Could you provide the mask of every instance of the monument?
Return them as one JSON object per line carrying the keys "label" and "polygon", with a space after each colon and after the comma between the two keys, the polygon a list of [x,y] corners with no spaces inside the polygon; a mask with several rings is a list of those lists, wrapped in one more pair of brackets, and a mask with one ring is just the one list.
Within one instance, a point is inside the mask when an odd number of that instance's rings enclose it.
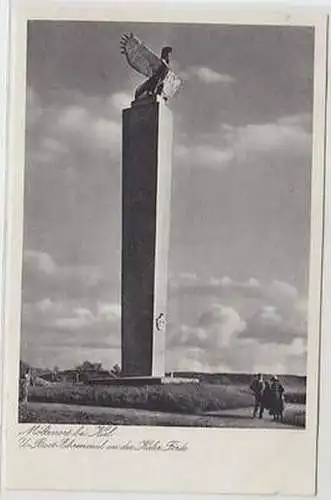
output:
{"label": "monument", "polygon": [[169,67],[171,47],[163,47],[160,58],[142,43],[133,33],[121,37],[121,50],[128,62],[134,69],[149,78],[135,90],[135,98],[130,108],[123,110],[122,169],[122,377],[163,377],[165,372],[166,309],[167,297],[167,265],[169,244],[171,182],[173,123],[171,110],[167,107],[167,102],[177,91],[182,82]]}

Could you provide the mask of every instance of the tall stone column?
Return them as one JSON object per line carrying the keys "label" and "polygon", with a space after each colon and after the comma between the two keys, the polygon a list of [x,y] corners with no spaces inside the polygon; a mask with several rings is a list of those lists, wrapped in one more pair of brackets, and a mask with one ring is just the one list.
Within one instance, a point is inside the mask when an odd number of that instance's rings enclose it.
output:
{"label": "tall stone column", "polygon": [[164,376],[165,368],[165,329],[167,294],[167,269],[169,242],[171,183],[173,121],[171,112],[161,98],[134,101],[130,108],[123,110],[122,181],[122,370],[124,376]]}

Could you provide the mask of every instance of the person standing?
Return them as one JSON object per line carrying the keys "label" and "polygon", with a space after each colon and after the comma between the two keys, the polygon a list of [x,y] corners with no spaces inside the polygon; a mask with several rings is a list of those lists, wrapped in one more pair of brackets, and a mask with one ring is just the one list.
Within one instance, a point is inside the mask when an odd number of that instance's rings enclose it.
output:
{"label": "person standing", "polygon": [[283,420],[284,404],[284,396],[285,390],[283,386],[280,382],[277,376],[273,376],[271,379],[270,392],[271,392],[272,404],[273,415],[275,420]]}
{"label": "person standing", "polygon": [[269,414],[271,414],[272,398],[270,384],[270,382],[266,380],[264,382],[264,388],[262,397],[263,405],[264,409],[269,410]]}
{"label": "person standing", "polygon": [[262,374],[257,374],[254,379],[250,386],[251,391],[252,390],[254,398],[254,405],[253,418],[255,418],[257,414],[258,411],[259,413],[259,418],[262,419],[263,417],[264,408],[263,399],[263,395],[265,386]]}
{"label": "person standing", "polygon": [[29,388],[31,384],[31,375],[30,370],[27,370],[24,376],[23,383],[23,398],[22,398],[24,403],[27,403],[28,401],[29,392]]}

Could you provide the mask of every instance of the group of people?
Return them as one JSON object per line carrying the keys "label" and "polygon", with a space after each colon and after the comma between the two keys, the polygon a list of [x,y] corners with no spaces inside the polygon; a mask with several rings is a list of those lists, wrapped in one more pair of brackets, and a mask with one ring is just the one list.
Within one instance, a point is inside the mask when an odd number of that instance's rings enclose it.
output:
{"label": "group of people", "polygon": [[277,376],[273,376],[270,380],[264,380],[262,374],[257,374],[254,379],[250,387],[254,397],[254,404],[253,419],[257,416],[262,420],[265,409],[269,411],[269,414],[273,416],[274,420],[283,420],[284,404],[284,395],[285,391]]}

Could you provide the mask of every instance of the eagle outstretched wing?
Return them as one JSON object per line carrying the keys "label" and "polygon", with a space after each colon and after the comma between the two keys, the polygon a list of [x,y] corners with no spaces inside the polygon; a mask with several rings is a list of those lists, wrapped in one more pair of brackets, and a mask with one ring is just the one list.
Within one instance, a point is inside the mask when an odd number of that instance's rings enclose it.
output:
{"label": "eagle outstretched wing", "polygon": [[134,68],[139,73],[147,77],[151,77],[154,73],[158,71],[162,63],[161,59],[148,48],[147,48],[143,42],[138,39],[133,33],[128,34],[124,34],[121,38],[120,44],[121,46],[121,52],[125,55],[128,62],[130,66]]}

